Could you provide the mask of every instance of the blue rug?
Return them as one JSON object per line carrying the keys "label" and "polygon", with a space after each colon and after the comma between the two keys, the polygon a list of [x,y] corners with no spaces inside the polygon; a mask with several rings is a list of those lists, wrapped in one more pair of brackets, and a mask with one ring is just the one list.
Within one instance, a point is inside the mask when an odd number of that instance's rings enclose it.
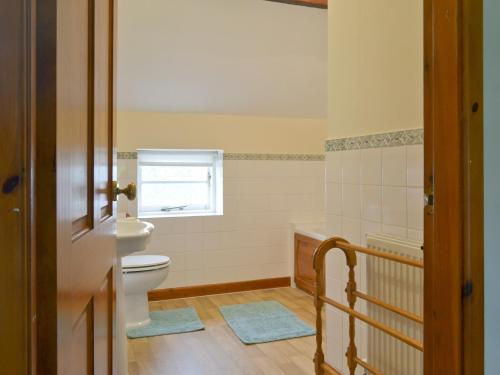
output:
{"label": "blue rug", "polygon": [[315,330],[307,325],[281,304],[275,301],[267,301],[254,303],[231,305],[219,307],[224,318],[235,333],[244,344],[254,344],[315,335]]}
{"label": "blue rug", "polygon": [[201,321],[196,311],[192,306],[187,308],[183,308],[168,310],[150,312],[151,323],[147,326],[127,329],[127,334],[128,338],[139,338],[189,332],[203,330],[204,326]]}

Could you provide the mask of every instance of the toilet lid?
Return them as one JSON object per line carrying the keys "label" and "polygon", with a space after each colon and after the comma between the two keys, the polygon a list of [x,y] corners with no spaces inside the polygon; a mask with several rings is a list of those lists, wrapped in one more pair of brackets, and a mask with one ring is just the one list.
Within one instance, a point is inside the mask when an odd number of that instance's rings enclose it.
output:
{"label": "toilet lid", "polygon": [[122,258],[122,269],[130,272],[132,270],[156,269],[165,267],[170,264],[170,258],[166,256],[158,255],[130,255]]}

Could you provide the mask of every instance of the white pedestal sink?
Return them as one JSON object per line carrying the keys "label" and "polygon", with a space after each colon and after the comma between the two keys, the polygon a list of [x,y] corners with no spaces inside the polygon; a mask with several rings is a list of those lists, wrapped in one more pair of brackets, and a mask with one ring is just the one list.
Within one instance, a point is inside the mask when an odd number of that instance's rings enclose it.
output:
{"label": "white pedestal sink", "polygon": [[126,218],[117,220],[117,231],[116,235],[117,239],[117,245],[118,257],[123,257],[131,254],[131,253],[145,250],[147,244],[149,243],[151,234],[154,229],[154,225],[148,222],[142,221],[136,218]]}
{"label": "white pedestal sink", "polygon": [[116,293],[117,315],[116,320],[117,330],[116,347],[117,363],[117,375],[128,375],[127,344],[125,321],[123,279],[121,262],[121,258],[135,252],[144,251],[150,240],[150,236],[154,229],[154,225],[150,223],[142,221],[136,218],[117,219],[117,228],[116,232],[117,244],[117,255],[118,257],[115,278],[116,284]]}

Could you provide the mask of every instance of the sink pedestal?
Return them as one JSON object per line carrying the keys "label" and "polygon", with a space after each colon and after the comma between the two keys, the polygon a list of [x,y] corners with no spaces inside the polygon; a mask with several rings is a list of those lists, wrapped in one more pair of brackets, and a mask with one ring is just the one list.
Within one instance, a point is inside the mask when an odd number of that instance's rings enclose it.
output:
{"label": "sink pedestal", "polygon": [[141,221],[136,218],[126,218],[117,221],[117,264],[115,268],[116,311],[116,344],[115,351],[117,371],[117,375],[128,375],[128,369],[127,340],[126,333],[125,304],[122,267],[122,257],[145,250],[146,246],[149,242],[151,234],[154,229],[154,224]]}

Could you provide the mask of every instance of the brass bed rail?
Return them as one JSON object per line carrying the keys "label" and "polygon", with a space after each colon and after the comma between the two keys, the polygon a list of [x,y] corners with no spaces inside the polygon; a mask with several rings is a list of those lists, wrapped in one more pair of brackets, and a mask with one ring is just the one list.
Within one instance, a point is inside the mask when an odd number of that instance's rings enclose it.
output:
{"label": "brass bed rail", "polygon": [[[354,245],[339,237],[333,237],[322,242],[315,252],[314,257],[314,268],[316,272],[316,289],[315,296],[316,318],[316,341],[317,347],[314,360],[316,375],[331,374],[340,375],[340,372],[326,363],[322,347],[323,339],[323,331],[322,312],[323,306],[327,304],[349,315],[349,343],[346,353],[349,374],[354,375],[358,365],[375,375],[383,375],[380,371],[357,356],[357,348],[355,344],[355,320],[357,319],[389,335],[422,352],[424,351],[423,343],[410,337],[355,310],[356,299],[361,299],[423,325],[423,318],[410,312],[372,297],[357,290],[355,275],[355,267],[357,263],[356,253],[361,253],[369,256],[373,256],[419,268],[424,268],[424,262],[396,255],[381,252],[376,250]],[[332,249],[338,249],[344,253],[349,270],[347,286],[345,290],[349,307],[325,296],[325,256]]]}

